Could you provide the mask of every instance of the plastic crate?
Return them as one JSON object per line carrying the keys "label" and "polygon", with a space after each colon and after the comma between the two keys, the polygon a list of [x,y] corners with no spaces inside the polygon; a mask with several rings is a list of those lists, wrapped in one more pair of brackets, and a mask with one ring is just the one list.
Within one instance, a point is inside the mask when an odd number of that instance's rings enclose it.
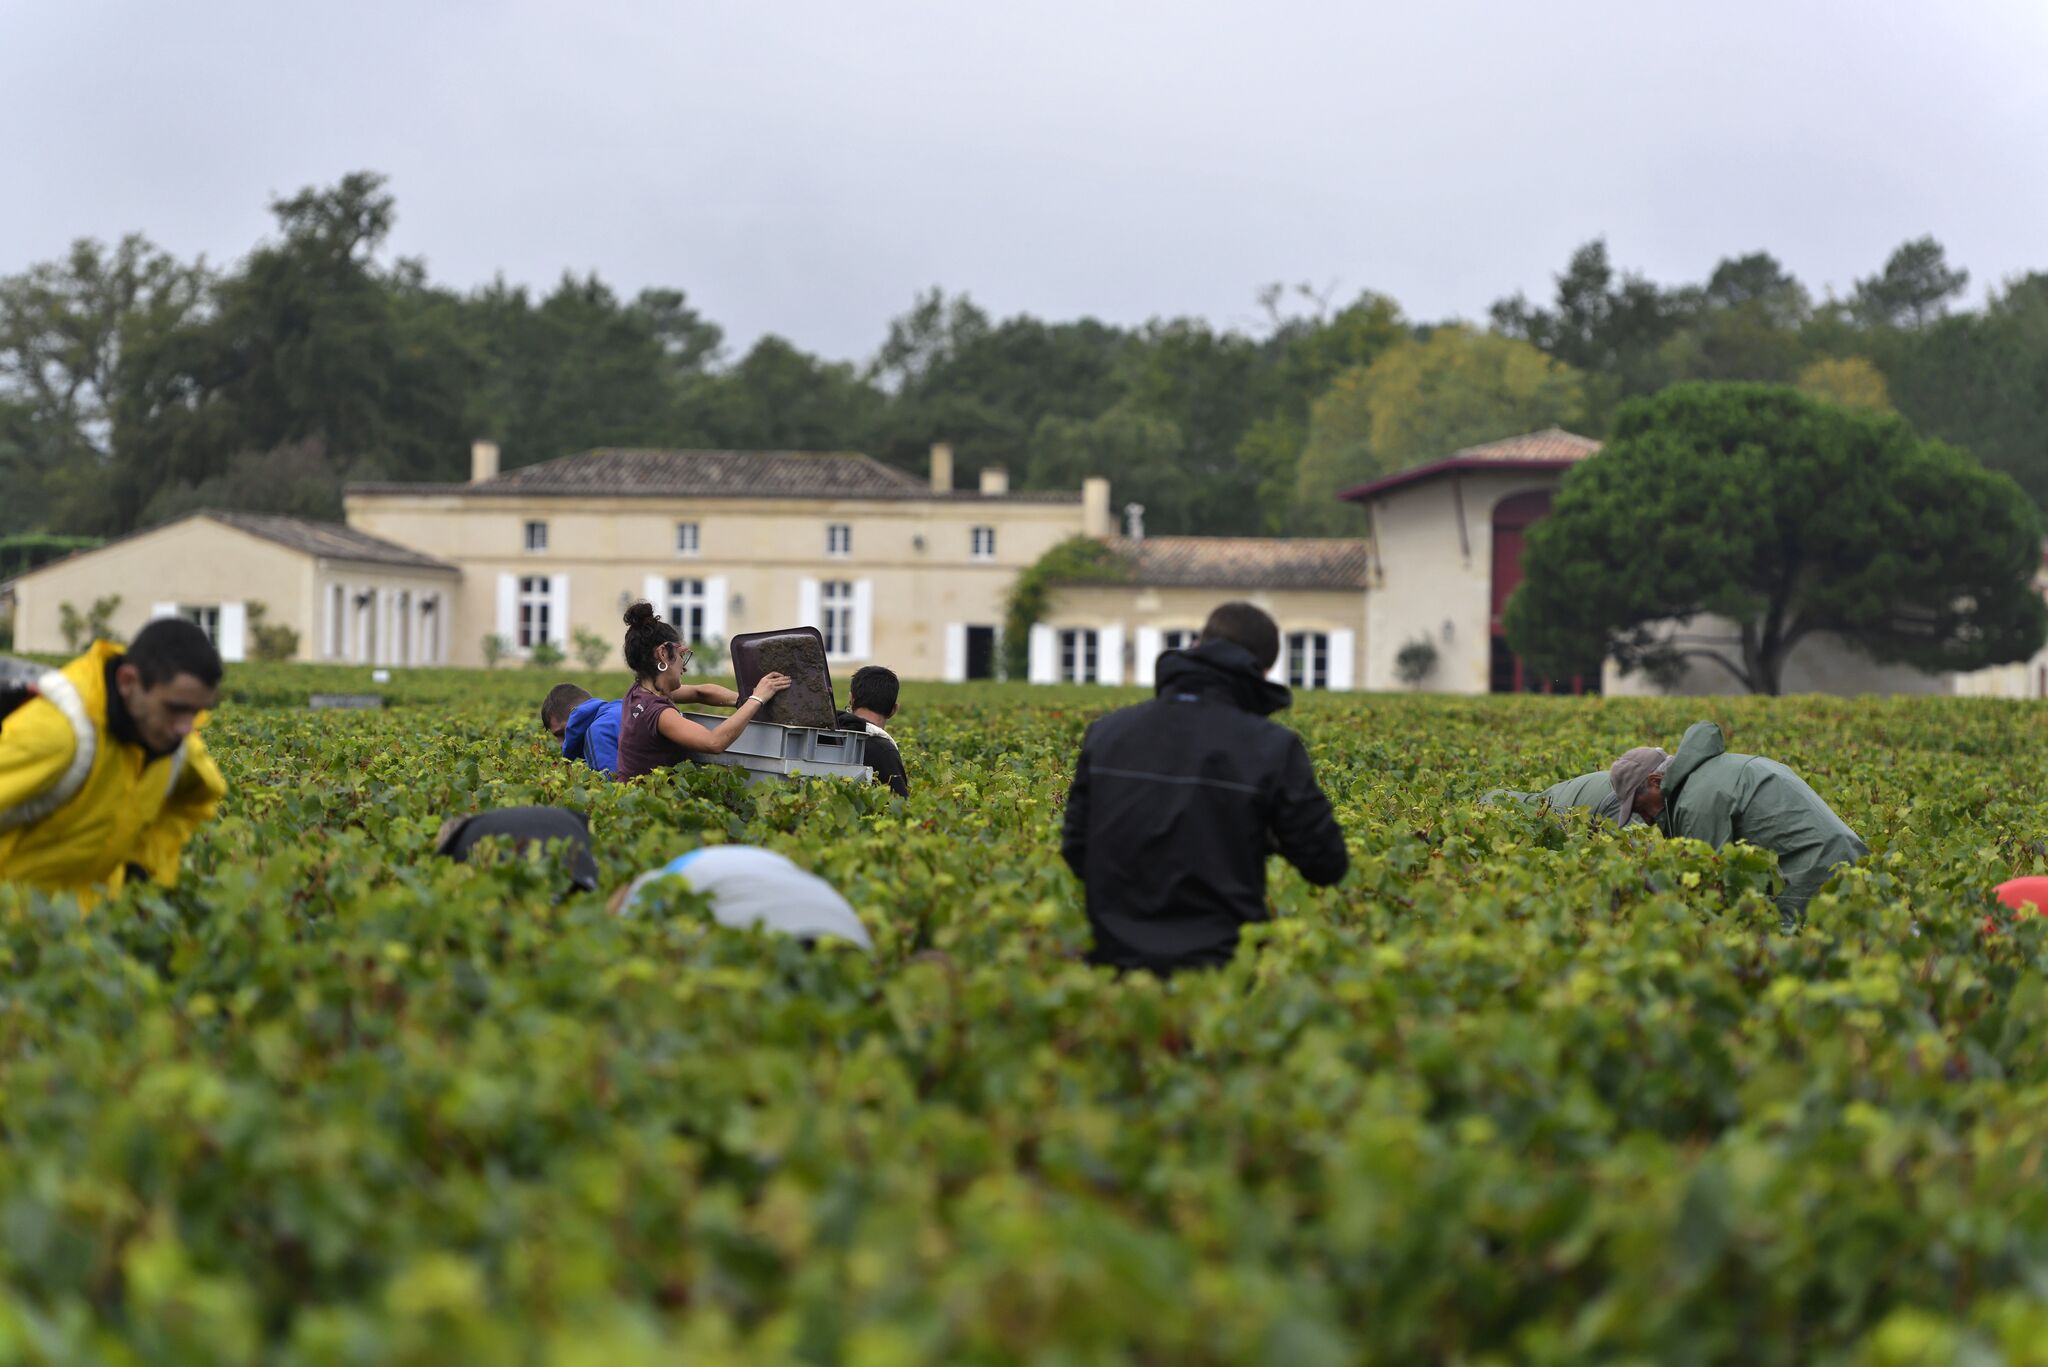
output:
{"label": "plastic crate", "polygon": [[[751,722],[725,751],[719,754],[691,752],[693,762],[743,768],[749,772],[749,783],[769,778],[828,776],[868,783],[874,777],[865,760],[866,733]],[[683,712],[685,719],[713,731],[727,718]]]}

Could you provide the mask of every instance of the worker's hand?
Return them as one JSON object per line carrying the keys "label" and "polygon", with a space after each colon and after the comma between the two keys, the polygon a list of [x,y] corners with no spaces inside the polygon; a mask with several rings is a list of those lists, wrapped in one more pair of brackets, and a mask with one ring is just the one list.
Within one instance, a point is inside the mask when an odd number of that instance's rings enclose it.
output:
{"label": "worker's hand", "polygon": [[773,672],[763,675],[754,687],[753,696],[770,698],[791,686],[793,681],[789,676],[778,672]]}

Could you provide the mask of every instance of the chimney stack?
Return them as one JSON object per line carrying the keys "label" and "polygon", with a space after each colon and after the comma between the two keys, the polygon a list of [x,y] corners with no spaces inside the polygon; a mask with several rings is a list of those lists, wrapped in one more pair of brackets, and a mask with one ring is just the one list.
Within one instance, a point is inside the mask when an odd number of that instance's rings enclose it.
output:
{"label": "chimney stack", "polygon": [[939,494],[950,494],[953,490],[953,449],[949,443],[933,443],[930,449],[930,479],[932,492]]}
{"label": "chimney stack", "polygon": [[479,483],[496,477],[499,473],[500,451],[495,441],[477,440],[472,445],[472,483]]}
{"label": "chimney stack", "polygon": [[1088,477],[1083,480],[1082,497],[1082,534],[1092,538],[1108,538],[1114,535],[1115,528],[1110,501],[1111,496],[1110,481],[1103,477]]}
{"label": "chimney stack", "polygon": [[979,489],[982,496],[1001,496],[1009,493],[1009,483],[1007,469],[999,465],[982,467],[979,476],[980,482]]}

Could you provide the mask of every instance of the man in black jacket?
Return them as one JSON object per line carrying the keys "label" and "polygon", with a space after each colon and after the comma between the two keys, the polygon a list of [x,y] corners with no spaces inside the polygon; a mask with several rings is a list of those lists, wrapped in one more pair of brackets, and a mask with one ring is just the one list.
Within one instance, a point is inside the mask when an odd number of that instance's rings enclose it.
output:
{"label": "man in black jacket", "polygon": [[1314,885],[1334,885],[1349,867],[1344,840],[1299,736],[1266,717],[1291,703],[1289,690],[1264,678],[1279,655],[1279,632],[1271,616],[1241,601],[1216,608],[1192,650],[1166,652],[1158,661],[1156,699],[1106,715],[1088,728],[1063,817],[1062,855],[1085,885],[1087,913],[1095,936],[1090,962],[1167,974],[1182,968],[1225,964],[1235,954],[1242,923],[1266,920],[1265,861],[1270,852],[1284,855]]}

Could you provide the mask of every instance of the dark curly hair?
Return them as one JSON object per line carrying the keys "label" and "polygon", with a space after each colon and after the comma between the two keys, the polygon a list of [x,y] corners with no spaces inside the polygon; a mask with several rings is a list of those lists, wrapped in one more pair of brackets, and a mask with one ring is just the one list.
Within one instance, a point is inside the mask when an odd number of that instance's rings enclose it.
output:
{"label": "dark curly hair", "polygon": [[627,629],[623,646],[624,659],[639,680],[650,681],[656,676],[655,655],[663,644],[681,644],[681,634],[672,624],[658,615],[650,602],[642,601],[633,604],[623,616]]}

